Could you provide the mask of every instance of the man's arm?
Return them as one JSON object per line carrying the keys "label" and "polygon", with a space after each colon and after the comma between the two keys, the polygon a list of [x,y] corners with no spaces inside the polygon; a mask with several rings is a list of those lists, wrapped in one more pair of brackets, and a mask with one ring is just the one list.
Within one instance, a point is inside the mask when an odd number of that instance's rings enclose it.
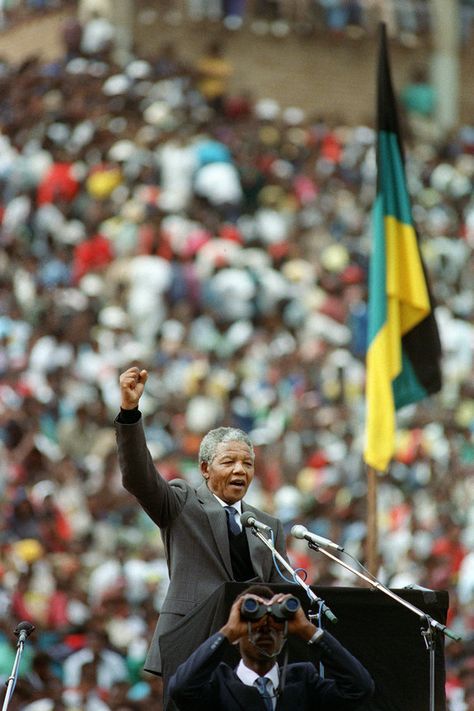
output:
{"label": "man's arm", "polygon": [[[328,632],[318,628],[307,619],[301,606],[294,617],[288,623],[288,632],[297,635],[306,642],[315,653],[315,664],[309,675],[307,682],[311,688],[315,701],[315,706],[322,711],[354,711],[359,708],[360,704],[371,697],[374,691],[374,683],[370,675],[363,665]],[[320,660],[324,668],[324,679],[320,675],[316,667]],[[278,593],[273,600],[281,601],[288,596]]]}
{"label": "man's arm", "polygon": [[167,527],[181,510],[186,500],[186,489],[172,486],[162,478],[154,465],[152,458],[147,448],[141,415],[138,406],[148,375],[146,371],[133,366],[120,375],[121,409],[115,421],[119,463],[124,487],[135,496],[143,508],[156,524],[161,527]]}
{"label": "man's arm", "polygon": [[170,697],[182,711],[198,711],[202,709],[209,711],[214,708],[213,703],[214,689],[212,681],[213,674],[223,659],[225,653],[228,649],[229,641],[221,631],[215,634],[200,645],[178,668],[169,681],[168,690]]}
{"label": "man's arm", "polygon": [[315,669],[312,681],[318,687],[318,708],[322,711],[355,711],[365,701],[371,698],[374,692],[374,682],[365,667],[328,632],[324,631],[318,642],[319,650],[321,654],[320,660],[324,668],[324,679],[321,678]]}

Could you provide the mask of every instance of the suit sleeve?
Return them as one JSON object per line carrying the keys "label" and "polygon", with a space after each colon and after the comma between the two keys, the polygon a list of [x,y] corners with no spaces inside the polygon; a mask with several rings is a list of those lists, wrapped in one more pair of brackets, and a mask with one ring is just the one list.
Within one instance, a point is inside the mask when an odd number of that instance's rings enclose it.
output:
{"label": "suit sleeve", "polygon": [[315,650],[320,652],[320,660],[324,668],[324,679],[320,676],[315,667],[311,673],[309,683],[313,686],[315,701],[314,708],[323,711],[354,711],[360,708],[362,703],[370,699],[374,692],[374,682],[365,667],[326,630]]}
{"label": "suit sleeve", "polygon": [[187,490],[185,486],[172,486],[162,477],[156,468],[147,448],[142,420],[140,416],[135,422],[125,423],[116,418],[115,423],[119,463],[124,488],[135,497],[148,515],[161,528],[165,528],[178,516],[184,505],[186,498]]}
{"label": "suit sleeve", "polygon": [[181,711],[196,711],[203,709],[210,711],[217,692],[212,676],[222,660],[229,643],[225,636],[220,633],[216,633],[200,645],[178,668],[169,681],[168,689],[170,697],[177,705]]}

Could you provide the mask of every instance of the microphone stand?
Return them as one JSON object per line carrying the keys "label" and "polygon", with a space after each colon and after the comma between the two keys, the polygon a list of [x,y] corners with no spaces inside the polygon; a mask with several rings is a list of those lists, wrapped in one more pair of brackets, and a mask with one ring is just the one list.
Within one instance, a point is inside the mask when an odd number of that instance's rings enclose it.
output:
{"label": "microphone stand", "polygon": [[26,640],[28,636],[35,628],[31,623],[25,622],[19,624],[14,633],[19,637],[17,645],[17,650],[11,674],[6,683],[7,688],[6,691],[2,711],[6,711],[13,694],[16,685],[20,662]]}
{"label": "microphone stand", "polygon": [[[252,533],[256,536],[270,549],[272,553],[286,569],[290,574],[295,582],[296,582],[304,589],[312,602],[318,604],[320,610],[331,622],[335,623],[338,621],[336,617],[322,599],[315,594],[311,589],[295,572],[291,566],[276,549],[271,540],[265,537],[256,527],[251,525]],[[309,616],[311,619],[315,619],[319,617],[319,614],[311,614],[310,612]]]}
{"label": "microphone stand", "polygon": [[429,707],[430,711],[435,711],[435,644],[434,631],[437,630],[443,633],[455,641],[460,641],[461,637],[456,634],[443,624],[435,620],[418,608],[394,593],[374,578],[368,576],[359,571],[324,548],[312,542],[308,542],[308,547],[314,550],[319,551],[351,572],[368,583],[374,588],[379,590],[419,616],[422,624],[421,631],[426,647],[429,652],[430,664],[429,693],[430,703]]}

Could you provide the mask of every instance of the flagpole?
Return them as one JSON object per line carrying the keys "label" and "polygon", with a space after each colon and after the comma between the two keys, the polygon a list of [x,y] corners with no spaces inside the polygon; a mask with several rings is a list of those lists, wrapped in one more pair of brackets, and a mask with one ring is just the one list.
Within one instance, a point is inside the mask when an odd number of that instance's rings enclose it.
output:
{"label": "flagpole", "polygon": [[372,575],[376,576],[378,571],[378,560],[379,556],[378,547],[378,521],[377,498],[377,489],[378,485],[377,478],[377,471],[372,467],[368,467],[367,472],[367,527],[366,552],[367,568]]}

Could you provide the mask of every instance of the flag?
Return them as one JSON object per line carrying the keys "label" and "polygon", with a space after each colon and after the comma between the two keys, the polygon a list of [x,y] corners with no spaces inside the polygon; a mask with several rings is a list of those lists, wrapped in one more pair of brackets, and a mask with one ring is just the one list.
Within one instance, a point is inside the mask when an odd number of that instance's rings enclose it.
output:
{"label": "flag", "polygon": [[429,286],[412,218],[410,202],[405,175],[403,150],[391,77],[384,24],[381,24],[377,85],[377,192],[373,210],[373,232],[369,274],[368,343],[366,362],[366,437],[364,458],[368,466],[383,472],[392,458],[395,446],[396,410],[405,405],[416,402],[441,389],[441,348]]}

